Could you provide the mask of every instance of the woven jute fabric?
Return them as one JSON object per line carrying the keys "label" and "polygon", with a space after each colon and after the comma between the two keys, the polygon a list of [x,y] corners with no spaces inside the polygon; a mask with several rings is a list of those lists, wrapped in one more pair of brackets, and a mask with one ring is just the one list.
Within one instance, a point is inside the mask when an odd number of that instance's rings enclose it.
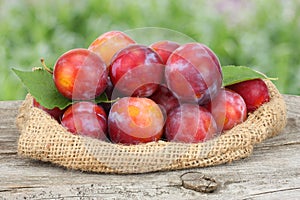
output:
{"label": "woven jute fabric", "polygon": [[173,170],[200,167],[204,167],[222,164],[247,157],[252,153],[254,145],[268,138],[279,134],[286,124],[286,105],[281,95],[273,83],[269,80],[265,80],[270,92],[271,97],[270,102],[264,104],[253,113],[249,114],[247,120],[216,138],[203,143],[189,144],[162,141],[136,145],[125,145],[109,143],[86,137],[71,134],[55,120],[42,110],[32,106],[32,97],[28,95],[20,108],[16,121],[17,126],[20,132],[18,144],[18,155],[24,157],[52,163],[70,169],[92,172],[125,174],[134,173],[141,173],[168,170]]}

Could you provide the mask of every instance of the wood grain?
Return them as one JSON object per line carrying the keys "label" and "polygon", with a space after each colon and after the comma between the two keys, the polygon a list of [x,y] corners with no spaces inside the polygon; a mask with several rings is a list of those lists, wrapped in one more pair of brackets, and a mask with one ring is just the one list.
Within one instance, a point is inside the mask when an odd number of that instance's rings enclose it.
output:
{"label": "wood grain", "polygon": [[[248,158],[223,165],[213,167],[185,170],[128,175],[115,175],[88,173],[83,173],[79,171],[66,170],[48,163],[39,162],[17,157],[17,142],[19,135],[15,125],[15,118],[21,101],[8,101],[0,102],[0,199],[211,199],[296,199],[300,197],[300,96],[284,95],[288,108],[288,124],[281,134],[273,138],[267,140],[256,146],[252,155]],[[217,182],[217,188],[211,193],[198,192],[183,186],[183,181],[181,178],[184,174],[194,172],[210,178]]]}

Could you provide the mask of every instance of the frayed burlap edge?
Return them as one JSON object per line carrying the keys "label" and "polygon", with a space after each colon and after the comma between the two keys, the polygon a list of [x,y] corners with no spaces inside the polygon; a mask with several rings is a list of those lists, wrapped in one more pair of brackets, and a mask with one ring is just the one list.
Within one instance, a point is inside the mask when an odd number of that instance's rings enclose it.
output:
{"label": "frayed burlap edge", "polygon": [[252,154],[253,145],[278,134],[286,126],[286,109],[285,102],[275,86],[271,81],[266,80],[270,92],[271,100],[249,115],[247,120],[243,123],[226,132],[220,136],[204,143],[192,144],[186,144],[160,141],[144,144],[127,146],[100,141],[96,139],[73,135],[43,111],[32,106],[32,98],[29,94],[20,108],[16,121],[17,126],[21,133],[18,143],[18,155],[24,157],[49,162],[71,169],[91,172],[124,174],[183,169],[197,167],[204,167],[222,164],[247,157]]}

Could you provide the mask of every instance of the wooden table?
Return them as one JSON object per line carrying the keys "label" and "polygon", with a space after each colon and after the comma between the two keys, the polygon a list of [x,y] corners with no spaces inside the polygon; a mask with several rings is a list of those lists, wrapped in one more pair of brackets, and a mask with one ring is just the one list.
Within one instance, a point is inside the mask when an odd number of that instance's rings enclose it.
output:
{"label": "wooden table", "polygon": [[[186,170],[150,173],[137,175],[113,175],[89,173],[67,170],[50,164],[18,157],[17,152],[17,142],[19,135],[15,125],[15,118],[21,101],[0,101],[0,199],[122,199],[234,199],[300,199],[300,96],[284,95],[288,108],[288,123],[282,134],[266,141],[256,146],[252,155],[245,159],[219,166]],[[192,172],[196,172],[190,177],[197,177],[193,175],[201,175],[215,180],[217,184],[216,190],[211,193],[198,192],[187,187],[188,182],[183,182],[181,175]]]}

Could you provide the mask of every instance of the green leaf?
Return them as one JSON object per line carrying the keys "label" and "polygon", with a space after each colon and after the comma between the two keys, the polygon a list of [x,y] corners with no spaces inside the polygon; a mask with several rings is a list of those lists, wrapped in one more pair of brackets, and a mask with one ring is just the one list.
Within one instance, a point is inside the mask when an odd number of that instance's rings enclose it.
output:
{"label": "green leaf", "polygon": [[108,97],[107,97],[106,93],[103,92],[100,96],[96,97],[94,101],[96,102],[94,103],[100,103],[108,101]]}
{"label": "green leaf", "polygon": [[222,68],[223,78],[223,86],[227,86],[230,85],[244,81],[260,78],[263,79],[271,79],[262,73],[252,69],[248,67],[242,66],[236,66],[231,65],[227,66],[223,66]]}
{"label": "green leaf", "polygon": [[[65,97],[59,93],[53,81],[52,76],[50,73],[45,70],[41,68],[38,68],[33,71],[21,71],[16,69],[12,69],[17,76],[18,76],[29,93],[43,106],[49,109],[56,107],[63,109],[72,104],[74,102],[73,101]],[[114,102],[109,100],[105,93],[102,93],[102,94],[92,101],[96,103],[107,102]]]}
{"label": "green leaf", "polygon": [[21,71],[16,69],[12,69],[17,76],[18,76],[29,93],[43,106],[49,109],[56,107],[63,109],[65,108],[72,103],[72,101],[66,98],[59,93],[53,81],[52,76],[51,74],[46,71],[42,69],[38,69],[33,71]]}

